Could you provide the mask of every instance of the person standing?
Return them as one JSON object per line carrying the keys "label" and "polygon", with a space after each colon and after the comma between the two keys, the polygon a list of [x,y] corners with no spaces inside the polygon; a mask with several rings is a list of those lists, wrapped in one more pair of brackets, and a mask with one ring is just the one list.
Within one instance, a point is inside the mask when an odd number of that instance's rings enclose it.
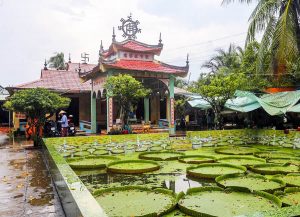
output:
{"label": "person standing", "polygon": [[64,137],[68,136],[68,129],[69,125],[68,124],[68,120],[66,114],[66,112],[62,110],[59,114],[62,116],[61,119],[61,136]]}

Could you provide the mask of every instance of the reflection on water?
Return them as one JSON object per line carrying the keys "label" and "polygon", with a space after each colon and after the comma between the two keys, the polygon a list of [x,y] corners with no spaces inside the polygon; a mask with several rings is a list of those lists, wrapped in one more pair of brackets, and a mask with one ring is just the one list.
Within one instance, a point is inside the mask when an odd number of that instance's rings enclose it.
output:
{"label": "reflection on water", "polygon": [[87,187],[92,191],[96,189],[133,185],[143,186],[151,188],[165,188],[177,193],[182,191],[186,192],[188,188],[195,187],[208,186],[215,185],[214,181],[204,180],[193,180],[185,175],[179,174],[141,174],[137,175],[117,174],[112,174],[106,173],[104,174],[90,175],[80,176],[80,178]]}

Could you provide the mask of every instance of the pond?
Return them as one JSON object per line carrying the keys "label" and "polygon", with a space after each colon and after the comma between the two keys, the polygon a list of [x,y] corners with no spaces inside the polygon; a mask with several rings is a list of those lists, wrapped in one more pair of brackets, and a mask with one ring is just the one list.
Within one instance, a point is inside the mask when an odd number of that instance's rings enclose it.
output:
{"label": "pond", "polygon": [[[285,210],[282,205],[292,207],[300,203],[299,191],[292,191],[290,187],[300,187],[300,150],[296,149],[298,145],[296,137],[277,136],[276,141],[273,136],[255,137],[247,135],[241,136],[233,133],[223,136],[215,136],[180,138],[169,138],[164,135],[133,136],[123,137],[88,137],[82,138],[49,140],[66,160],[80,179],[104,209],[108,216],[197,216],[201,215],[218,216],[244,216],[258,212],[270,213]],[[293,202],[286,202],[288,199]]]}

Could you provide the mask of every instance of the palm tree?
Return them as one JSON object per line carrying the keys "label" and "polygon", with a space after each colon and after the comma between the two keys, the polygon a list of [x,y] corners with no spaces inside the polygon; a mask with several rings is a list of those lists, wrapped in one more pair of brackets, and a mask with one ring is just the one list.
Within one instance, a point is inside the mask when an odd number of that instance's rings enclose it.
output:
{"label": "palm tree", "polygon": [[58,53],[55,53],[55,56],[50,57],[49,62],[48,60],[49,66],[50,68],[54,68],[58,70],[62,70],[66,69],[64,57],[64,53],[62,52]]}
{"label": "palm tree", "polygon": [[240,47],[236,47],[234,44],[230,44],[230,45],[227,51],[221,48],[216,50],[217,53],[208,61],[203,64],[202,67],[205,68],[209,69],[211,73],[215,74],[220,68],[224,67],[228,68],[232,68],[234,67],[236,68],[240,66],[242,57],[243,55],[243,51]]}
{"label": "palm tree", "polygon": [[[248,34],[246,44],[255,40],[256,34],[263,33],[261,44],[259,51],[259,58],[257,70],[261,72],[263,68],[265,56],[269,53],[271,54],[271,63],[269,69],[278,77],[286,72],[287,63],[296,59],[299,54],[300,48],[300,27],[299,23],[300,9],[300,4],[299,0],[258,0],[257,6],[252,13],[249,19],[250,22],[248,30]],[[253,2],[253,0],[238,0],[239,2],[248,4]],[[223,3],[227,3],[234,2],[234,0],[223,0]]]}

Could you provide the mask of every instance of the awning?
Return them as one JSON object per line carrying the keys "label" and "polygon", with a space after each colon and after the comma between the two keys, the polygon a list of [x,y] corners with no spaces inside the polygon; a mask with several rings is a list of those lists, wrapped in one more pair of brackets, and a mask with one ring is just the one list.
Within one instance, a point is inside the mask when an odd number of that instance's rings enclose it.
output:
{"label": "awning", "polygon": [[234,99],[230,99],[225,103],[225,107],[232,110],[240,112],[249,112],[254,110],[262,106],[257,102],[258,101],[252,99],[248,97],[238,97]]}
{"label": "awning", "polygon": [[[235,95],[238,97],[246,97],[250,98],[250,99],[258,102],[268,114],[273,115],[271,116],[284,114],[290,111],[300,99],[300,91],[296,91],[282,92],[271,94],[264,94],[263,96],[259,97],[255,96],[253,93],[245,91],[236,91]],[[298,108],[293,109],[296,111],[297,109]]]}

